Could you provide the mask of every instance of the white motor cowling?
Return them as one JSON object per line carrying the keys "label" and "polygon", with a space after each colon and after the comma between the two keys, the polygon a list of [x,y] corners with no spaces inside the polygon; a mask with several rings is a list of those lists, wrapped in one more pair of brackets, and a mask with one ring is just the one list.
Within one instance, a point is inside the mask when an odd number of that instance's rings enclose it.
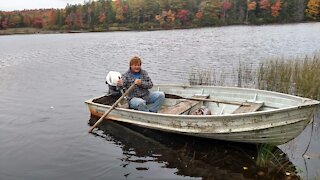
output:
{"label": "white motor cowling", "polygon": [[107,83],[112,86],[117,86],[117,83],[118,81],[121,77],[121,73],[115,71],[111,71],[107,74],[106,79]]}

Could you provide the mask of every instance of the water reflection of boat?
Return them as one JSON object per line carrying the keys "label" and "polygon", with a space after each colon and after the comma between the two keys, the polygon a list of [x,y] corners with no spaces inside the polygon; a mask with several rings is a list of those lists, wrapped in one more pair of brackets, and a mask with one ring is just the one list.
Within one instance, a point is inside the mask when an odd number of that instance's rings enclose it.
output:
{"label": "water reflection of boat", "polygon": [[[195,177],[200,177],[204,179],[255,179],[259,178],[268,179],[280,179],[289,178],[283,170],[284,169],[288,172],[295,172],[294,166],[287,159],[283,169],[277,169],[281,166],[277,165],[275,170],[274,167],[264,168],[257,167],[256,162],[257,153],[256,146],[248,144],[227,142],[180,135],[142,128],[123,123],[109,121],[104,123],[100,127],[107,136],[103,136],[109,141],[113,141],[120,145],[126,158],[123,158],[124,163],[123,168],[136,163],[136,170],[148,171],[148,164],[152,161],[166,164],[164,168],[170,168],[177,169],[176,175]],[[95,123],[96,119],[89,120],[91,124]],[[295,177],[293,173],[291,177]],[[132,175],[135,173],[131,171]]]}
{"label": "water reflection of boat", "polygon": [[[285,143],[294,138],[301,133],[310,121],[319,102],[314,100],[290,95],[267,91],[252,89],[229,87],[195,86],[161,85],[155,85],[152,90],[159,90],[163,91],[167,94],[177,95],[190,98],[188,99],[180,99],[166,98],[165,103],[159,113],[155,113],[143,112],[129,109],[124,106],[114,109],[108,116],[109,119],[129,123],[137,126],[169,132],[222,140],[253,143],[267,143],[276,145]],[[111,106],[105,104],[113,97],[103,96],[98,98],[94,98],[86,101],[91,113],[96,116],[102,116]],[[211,115],[194,115],[203,107],[211,112]],[[200,100],[194,97],[201,96]]]}

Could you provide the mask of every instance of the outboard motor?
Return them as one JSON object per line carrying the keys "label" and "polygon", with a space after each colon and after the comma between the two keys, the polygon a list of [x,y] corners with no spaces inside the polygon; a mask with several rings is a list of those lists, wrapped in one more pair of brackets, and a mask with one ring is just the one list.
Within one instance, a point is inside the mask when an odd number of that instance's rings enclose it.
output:
{"label": "outboard motor", "polygon": [[107,74],[106,79],[106,84],[108,84],[108,88],[109,88],[108,94],[113,96],[117,96],[122,94],[121,89],[121,87],[117,86],[117,83],[120,78],[121,78],[121,74],[118,72],[114,71],[111,71]]}

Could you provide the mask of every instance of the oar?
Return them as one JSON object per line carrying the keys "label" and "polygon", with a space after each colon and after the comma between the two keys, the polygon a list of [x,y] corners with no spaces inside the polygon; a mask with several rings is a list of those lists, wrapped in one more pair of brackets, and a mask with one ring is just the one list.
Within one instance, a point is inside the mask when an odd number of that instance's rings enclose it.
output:
{"label": "oar", "polygon": [[183,99],[192,100],[199,101],[214,102],[219,103],[230,104],[234,105],[247,106],[251,106],[251,104],[243,102],[239,102],[227,101],[220,100],[210,99],[198,98],[194,98],[190,97],[192,98],[183,97],[178,95],[172,94],[165,94],[165,98],[178,99]]}
{"label": "oar", "polygon": [[99,120],[90,128],[88,132],[91,133],[96,126],[110,113],[117,105],[130,91],[134,89],[135,84],[132,84],[122,96],[111,106],[109,110],[105,112],[106,113],[102,115],[104,116],[101,116]]}

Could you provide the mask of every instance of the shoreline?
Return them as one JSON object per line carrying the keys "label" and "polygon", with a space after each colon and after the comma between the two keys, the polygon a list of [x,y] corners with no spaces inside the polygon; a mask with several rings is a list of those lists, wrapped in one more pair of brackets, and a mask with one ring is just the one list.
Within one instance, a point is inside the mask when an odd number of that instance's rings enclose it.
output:
{"label": "shoreline", "polygon": [[0,30],[0,36],[13,35],[19,35],[38,34],[59,34],[78,33],[82,33],[103,32],[111,32],[132,31],[136,31],[140,32],[145,31],[164,31],[169,30],[190,29],[195,29],[213,27],[235,26],[240,26],[238,25],[245,26],[254,26],[275,25],[295,24],[306,23],[312,23],[310,24],[316,23],[320,23],[318,22],[309,21],[305,22],[288,23],[282,24],[261,24],[257,25],[251,24],[234,24],[230,25],[214,26],[194,27],[185,27],[165,28],[158,28],[138,29],[134,29],[126,27],[109,27],[108,29],[100,30],[48,30],[26,27],[28,28],[9,28],[4,30]]}

